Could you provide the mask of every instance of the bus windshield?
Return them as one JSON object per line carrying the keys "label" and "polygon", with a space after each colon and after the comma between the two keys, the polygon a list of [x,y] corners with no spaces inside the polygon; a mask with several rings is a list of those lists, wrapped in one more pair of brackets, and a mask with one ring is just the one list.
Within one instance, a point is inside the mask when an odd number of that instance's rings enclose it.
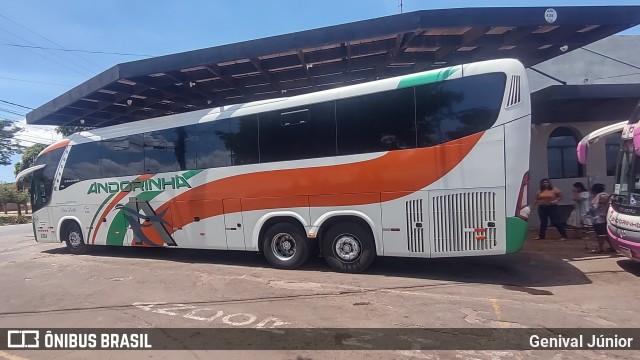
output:
{"label": "bus windshield", "polygon": [[616,178],[616,184],[614,189],[614,193],[616,196],[616,202],[625,205],[636,206],[640,206],[640,157],[635,154],[633,142],[632,140],[622,142],[621,150],[619,155]]}
{"label": "bus windshield", "polygon": [[30,190],[31,196],[31,203],[33,211],[37,211],[47,205],[50,201],[53,190],[54,175],[61,158],[64,151],[64,146],[39,155],[33,165],[46,165],[46,166],[33,172],[31,179],[31,186]]}

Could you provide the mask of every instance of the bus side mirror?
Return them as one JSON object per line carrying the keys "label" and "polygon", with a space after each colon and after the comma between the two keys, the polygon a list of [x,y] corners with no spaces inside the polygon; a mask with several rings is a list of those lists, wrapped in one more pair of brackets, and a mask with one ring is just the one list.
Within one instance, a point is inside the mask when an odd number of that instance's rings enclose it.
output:
{"label": "bus side mirror", "polygon": [[587,154],[588,146],[587,142],[580,141],[580,142],[577,147],[577,155],[578,161],[581,165],[585,165],[587,161]]}
{"label": "bus side mirror", "polygon": [[640,126],[636,126],[633,131],[633,137],[634,151],[636,155],[640,155]]}

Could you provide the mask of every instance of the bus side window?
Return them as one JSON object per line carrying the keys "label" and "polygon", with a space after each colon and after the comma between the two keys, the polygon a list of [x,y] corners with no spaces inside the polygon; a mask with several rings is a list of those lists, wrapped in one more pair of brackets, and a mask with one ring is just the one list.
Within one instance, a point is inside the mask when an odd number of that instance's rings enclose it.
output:
{"label": "bus side window", "polygon": [[336,102],[337,141],[338,155],[348,155],[373,152],[416,148],[415,100],[413,87],[394,90],[342,99]]}
{"label": "bus side window", "polygon": [[426,147],[433,146],[477,133],[491,128],[497,119],[501,108],[506,80],[506,75],[502,73],[490,73],[486,74],[475,75],[436,83],[416,86],[415,90],[416,104],[416,117],[418,137],[418,147]]}
{"label": "bus side window", "polygon": [[259,114],[259,126],[260,162],[272,162],[316,158],[336,155],[335,105],[333,101],[312,104],[301,107],[272,111]]}
{"label": "bus side window", "polygon": [[145,173],[159,173],[186,170],[188,167],[185,148],[188,135],[184,127],[174,128],[150,132],[144,134],[144,146],[145,168]]}
{"label": "bus side window", "polygon": [[142,133],[119,138],[105,140],[101,141],[100,148],[101,160],[100,162],[101,176],[105,178],[113,177],[139,175],[144,173],[144,151],[143,146],[144,142]]}
{"label": "bus side window", "polygon": [[81,181],[99,178],[100,176],[100,142],[88,142],[74,145],[71,148],[64,166],[59,189],[62,190],[72,185]]}

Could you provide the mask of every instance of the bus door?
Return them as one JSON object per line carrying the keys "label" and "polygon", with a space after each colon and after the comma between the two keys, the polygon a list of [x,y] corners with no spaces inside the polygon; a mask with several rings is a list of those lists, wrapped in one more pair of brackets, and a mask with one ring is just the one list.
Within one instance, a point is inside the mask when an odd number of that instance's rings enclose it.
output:
{"label": "bus door", "polygon": [[42,170],[38,170],[33,173],[31,188],[32,220],[33,223],[35,238],[37,242],[56,242],[55,229],[51,221],[50,207],[46,205],[49,203],[51,196],[51,188],[48,184]]}
{"label": "bus door", "polygon": [[226,234],[227,246],[229,250],[246,250],[245,242],[243,221],[241,205],[240,199],[223,199],[225,233]]}
{"label": "bus door", "polygon": [[217,199],[215,200],[197,200],[177,201],[171,204],[173,234],[175,241],[179,247],[218,249],[227,249],[227,243],[224,228],[224,220],[222,216],[206,217],[207,213],[212,213],[223,214],[222,200]]}

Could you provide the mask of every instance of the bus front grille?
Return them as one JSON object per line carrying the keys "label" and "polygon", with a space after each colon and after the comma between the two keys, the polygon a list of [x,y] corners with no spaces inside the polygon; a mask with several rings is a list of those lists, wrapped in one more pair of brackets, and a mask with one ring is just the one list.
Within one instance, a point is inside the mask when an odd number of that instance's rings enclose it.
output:
{"label": "bus front grille", "polygon": [[457,193],[438,196],[432,198],[432,206],[433,252],[438,253],[480,251],[489,250],[497,246],[497,231],[495,226],[496,216],[496,194],[492,192],[471,192],[469,193]]}

